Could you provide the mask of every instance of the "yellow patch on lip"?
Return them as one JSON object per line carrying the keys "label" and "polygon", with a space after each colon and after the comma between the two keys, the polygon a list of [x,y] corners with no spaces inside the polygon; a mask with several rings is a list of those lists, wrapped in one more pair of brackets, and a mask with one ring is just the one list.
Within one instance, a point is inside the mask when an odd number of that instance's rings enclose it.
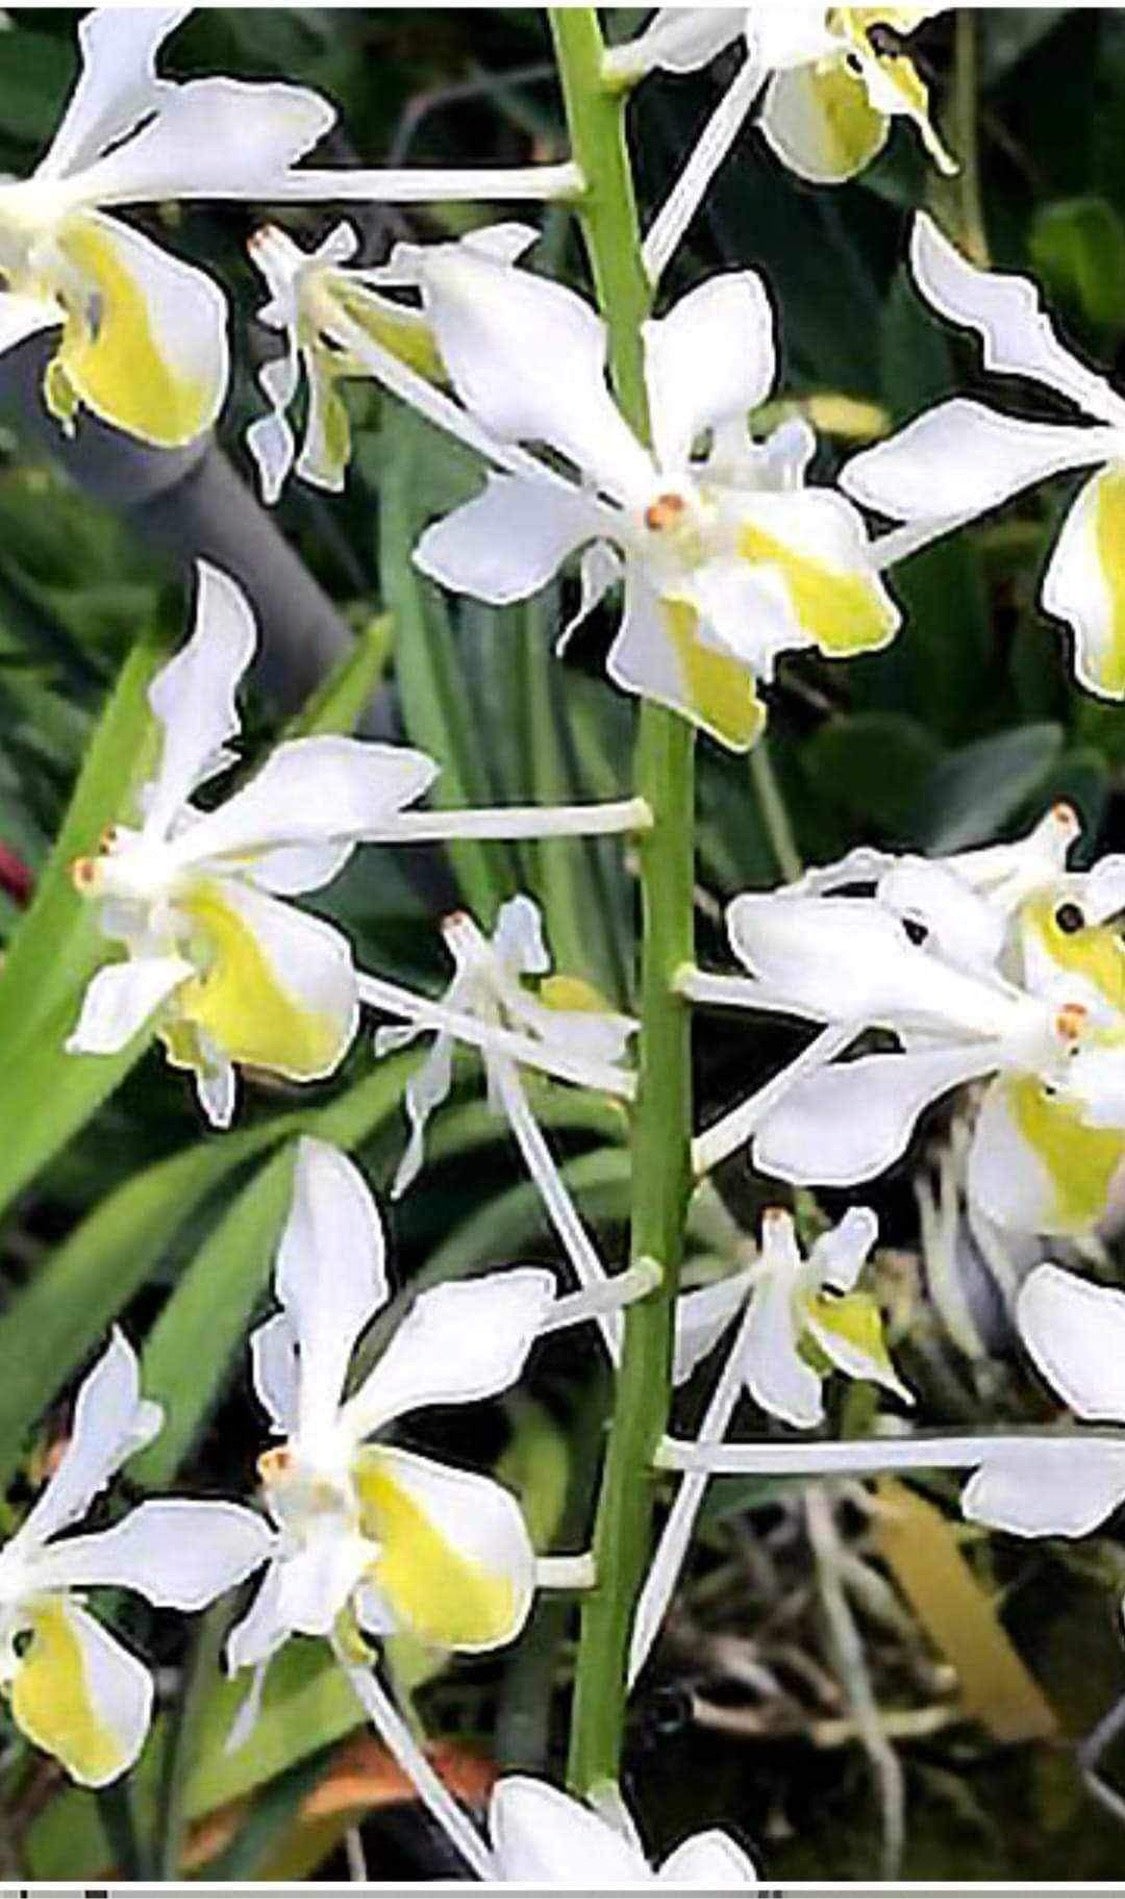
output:
{"label": "yellow patch on lip", "polygon": [[112,233],[91,219],[78,216],[64,223],[58,241],[67,259],[97,298],[96,320],[77,302],[68,306],[60,347],[48,370],[44,393],[50,410],[68,427],[80,402],[108,421],[138,438],[165,447],[180,446],[196,438],[210,422],[211,392],[203,381],[180,374],[165,353],[154,329],[142,286],[128,268],[124,252],[115,246]]}
{"label": "yellow patch on lip", "polygon": [[363,286],[351,284],[340,274],[332,277],[326,292],[356,325],[408,367],[431,382],[445,386],[448,382],[448,374],[431,325],[420,311],[394,302]]}
{"label": "yellow patch on lip", "polygon": [[361,1530],[380,1548],[372,1579],[407,1628],[423,1642],[442,1649],[487,1647],[507,1641],[514,1632],[517,1596],[508,1577],[492,1573],[464,1556],[448,1542],[414,1497],[396,1479],[392,1467],[376,1448],[361,1451],[353,1467],[353,1479],[361,1504]]}
{"label": "yellow patch on lip", "polygon": [[11,1689],[11,1713],[23,1733],[37,1745],[58,1759],[72,1776],[87,1784],[100,1784],[113,1777],[125,1763],[120,1739],[101,1721],[93,1703],[82,1648],[62,1598],[47,1598],[31,1615],[31,1640],[16,1672]]}
{"label": "yellow patch on lip", "polygon": [[1125,1153],[1125,1135],[1121,1130],[1089,1127],[1072,1104],[1048,1093],[1033,1076],[1010,1077],[1003,1085],[1013,1122],[1049,1173],[1054,1195],[1053,1231],[1087,1232],[1104,1213],[1112,1178]]}
{"label": "yellow patch on lip", "polygon": [[539,986],[536,998],[551,1010],[568,1013],[604,1014],[610,1012],[610,1006],[594,987],[583,979],[563,974],[555,974],[545,978]]}
{"label": "yellow patch on lip", "polygon": [[697,636],[698,616],[694,608],[683,601],[661,601],[663,618],[684,682],[686,699],[699,722],[730,746],[744,750],[756,740],[765,724],[766,713],[747,667],[740,661],[706,647]]}
{"label": "yellow patch on lip", "polygon": [[1125,945],[1119,928],[1104,924],[1087,924],[1068,932],[1059,927],[1055,916],[1067,900],[1065,895],[1055,892],[1035,897],[1022,906],[1020,914],[1021,926],[1034,932],[1044,950],[1058,968],[1087,979],[1114,1009],[1125,1011]]}
{"label": "yellow patch on lip", "polygon": [[822,653],[829,655],[849,655],[883,647],[894,630],[894,617],[874,581],[861,574],[833,569],[793,551],[775,536],[749,523],[739,530],[737,546],[740,557],[753,564],[766,564],[776,569],[785,584],[796,619]]}
{"label": "yellow patch on lip", "polygon": [[176,1018],[163,1033],[170,1057],[178,1066],[202,1067],[196,1037],[201,1037],[236,1065],[255,1067],[298,1080],[315,1079],[330,1072],[345,1051],[351,1027],[329,1016],[304,1009],[283,986],[283,982],[247,924],[214,884],[201,884],[180,906],[196,926],[208,959],[204,971],[175,990],[172,1002]]}
{"label": "yellow patch on lip", "polygon": [[830,1335],[885,1375],[895,1377],[894,1367],[886,1347],[881,1314],[877,1302],[869,1293],[854,1292],[846,1294],[816,1293],[808,1295],[801,1302],[808,1319],[816,1330]]}

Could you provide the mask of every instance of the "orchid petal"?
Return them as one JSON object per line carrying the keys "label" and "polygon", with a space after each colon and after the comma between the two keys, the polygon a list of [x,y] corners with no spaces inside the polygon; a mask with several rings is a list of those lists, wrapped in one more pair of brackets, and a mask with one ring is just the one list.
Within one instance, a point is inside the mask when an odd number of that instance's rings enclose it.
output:
{"label": "orchid petal", "polygon": [[886,144],[890,128],[889,118],[871,104],[864,80],[841,59],[816,65],[808,64],[775,73],[766,90],[758,121],[762,135],[779,160],[799,177],[811,183],[839,183],[853,177],[867,165]]}
{"label": "orchid petal", "polygon": [[110,1586],[133,1590],[155,1605],[195,1613],[247,1578],[271,1555],[276,1539],[262,1518],[240,1505],[219,1501],[197,1501],[173,1498],[143,1502],[112,1528],[54,1543],[35,1560],[35,1576],[47,1590]]}
{"label": "orchid petal", "polygon": [[921,925],[940,954],[959,968],[986,973],[995,968],[1004,942],[1007,920],[1002,907],[966,885],[965,879],[949,864],[908,854],[893,860],[877,881],[877,899],[905,920]]}
{"label": "orchid petal", "polygon": [[393,1609],[398,1625],[429,1646],[473,1652],[491,1649],[514,1639],[527,1619],[535,1585],[535,1556],[521,1512],[514,1498],[496,1482],[403,1451],[381,1448],[361,1451],[353,1472],[365,1527],[378,1552],[371,1571],[372,1582]]}
{"label": "orchid petal", "polygon": [[216,1066],[215,1059],[304,1081],[321,1079],[335,1071],[351,1043],[359,1023],[357,980],[349,940],[332,925],[235,879],[200,882],[178,906],[207,944],[207,967],[176,992],[176,1014],[165,1036],[169,1058],[174,1064],[208,1072]]}
{"label": "orchid petal", "polygon": [[1089,1232],[1104,1214],[1114,1176],[1125,1157],[1125,1132],[1089,1126],[1066,1097],[1047,1091],[1034,1075],[1000,1078],[986,1093],[978,1112],[967,1168],[967,1190],[972,1203],[1003,1229],[1030,1234],[1071,1234]]}
{"label": "orchid petal", "polygon": [[104,967],[95,974],[85,989],[79,1018],[66,1043],[67,1052],[95,1055],[114,1054],[127,1046],[174,991],[195,975],[193,965],[179,956],[138,957]]}
{"label": "orchid petal", "polygon": [[824,1069],[795,1084],[762,1125],[753,1144],[757,1171],[803,1185],[848,1186],[883,1174],[901,1158],[910,1141],[916,1121],[926,1107],[957,1086],[988,1071],[996,1060],[995,1051],[979,1048],[940,1048],[916,1053],[871,1055]]}
{"label": "orchid petal", "polygon": [[1096,1285],[1049,1263],[1035,1268],[1022,1285],[1016,1307],[1018,1325],[1025,1344],[1043,1377],[1079,1418],[1092,1422],[1125,1422],[1125,1293]]}
{"label": "orchid petal", "polygon": [[400,810],[420,798],[436,777],[437,767],[424,753],[405,747],[326,734],[289,741],[278,746],[246,787],[196,823],[176,843],[177,860],[184,864],[198,865],[256,857],[276,847],[357,841],[384,833]]}
{"label": "orchid petal", "polygon": [[670,471],[687,467],[695,441],[704,431],[741,417],[762,404],[771,392],[776,369],[773,311],[763,280],[753,271],[714,275],[679,300],[665,318],[648,320],[641,328],[655,452],[660,466]]}
{"label": "orchid petal", "polygon": [[41,297],[0,290],[0,355],[46,329],[58,327],[64,323],[66,314],[63,306],[47,295]]}
{"label": "orchid petal", "polygon": [[661,600],[634,567],[626,571],[624,612],[621,626],[607,657],[606,669],[611,679],[623,690],[667,706],[735,750],[744,750],[757,739],[765,723],[765,710],[757,696],[753,673],[741,660],[707,646],[699,638],[699,618],[694,608],[682,602]]}
{"label": "orchid petal", "polygon": [[274,1286],[299,1350],[299,1435],[327,1433],[334,1422],[355,1343],[388,1296],[383,1233],[375,1204],[357,1168],[341,1153],[322,1142],[304,1137],[299,1144],[290,1212],[279,1246]]}
{"label": "orchid petal", "polygon": [[121,1465],[156,1436],[164,1419],[161,1407],[141,1398],[137,1357],[122,1332],[115,1328],[105,1351],[83,1383],[77,1395],[70,1439],[54,1474],[18,1532],[20,1544],[38,1545],[79,1518]]}
{"label": "orchid petal", "polygon": [[[225,1661],[228,1673],[235,1674],[247,1666],[262,1670],[289,1638],[292,1631],[283,1614],[282,1572],[285,1566],[284,1560],[276,1556],[266,1572],[247,1612],[230,1631],[225,1648]],[[252,1688],[250,1709],[244,1703],[235,1724],[236,1729],[242,1727],[245,1719],[248,1734],[255,1712]],[[229,1746],[239,1745],[233,1730]]]}
{"label": "orchid petal", "polygon": [[1112,389],[1105,378],[1090,369],[1057,339],[1053,324],[1042,308],[1035,283],[1017,275],[980,269],[962,255],[925,212],[915,216],[910,248],[911,266],[918,287],[931,306],[953,323],[973,329],[982,338],[984,367],[994,371],[1030,377],[1065,396],[1088,413],[1118,428],[1125,422],[1125,403]]}
{"label": "orchid petal", "polygon": [[[877,573],[863,521],[854,506],[843,495],[824,489],[802,489],[791,492],[755,494],[744,503],[737,535],[737,552],[753,571],[780,583],[784,630],[780,637],[771,633],[771,645],[800,647],[811,643],[828,656],[847,656],[880,649],[893,638],[902,617]],[[744,642],[727,634],[723,635],[738,652]]]}
{"label": "orchid petal", "polygon": [[164,836],[194,790],[210,776],[227,743],[241,732],[235,695],[255,652],[258,630],[246,595],[232,578],[206,561],[196,562],[196,594],[192,635],[183,647],[159,672],[149,689],[149,705],[163,732],[159,767],[146,795],[145,829]]}
{"label": "orchid petal", "polygon": [[608,1823],[577,1800],[545,1782],[523,1775],[507,1774],[493,1788],[489,1812],[489,1833],[500,1879],[518,1885],[604,1892],[650,1882],[651,1873],[640,1852]]}
{"label": "orchid petal", "polygon": [[296,1337],[288,1313],[283,1311],[275,1314],[255,1329],[249,1340],[254,1389],[260,1403],[269,1415],[274,1430],[281,1436],[290,1437],[297,1431],[299,1418],[299,1366]]}
{"label": "orchid petal", "polygon": [[[756,1286],[744,1330],[741,1360],[745,1381],[758,1406],[797,1429],[813,1428],[825,1417],[820,1378],[800,1354],[798,1322],[794,1310],[793,1274],[781,1268],[765,1271]],[[800,1271],[800,1260],[793,1241],[793,1271]]]}
{"label": "orchid petal", "polygon": [[476,1279],[439,1285],[420,1294],[397,1329],[378,1363],[343,1409],[342,1423],[358,1440],[392,1420],[423,1406],[476,1401],[508,1389],[517,1379],[557,1292],[552,1273],[533,1268],[513,1268]]}
{"label": "orchid petal", "polygon": [[60,178],[89,164],[110,144],[133,129],[156,104],[165,88],[156,78],[155,58],[164,41],[190,13],[190,7],[148,7],[124,8],[107,5],[92,9],[79,21],[77,31],[82,64],[79,75],[50,147],[35,175],[40,179]]}
{"label": "orchid petal", "polygon": [[82,1608],[64,1598],[47,1599],[29,1614],[31,1641],[19,1663],[11,1688],[10,1707],[15,1722],[28,1738],[60,1760],[72,1778],[83,1786],[100,1787],[121,1776],[138,1758],[150,1725],[154,1690],[149,1670]]}
{"label": "orchid petal", "polygon": [[681,1294],[676,1303],[673,1381],[677,1386],[687,1381],[696,1367],[710,1352],[746,1302],[751,1283],[752,1269],[747,1269],[729,1277]]}
{"label": "orchid petal", "polygon": [[682,1842],[662,1864],[658,1876],[660,1881],[681,1888],[711,1891],[753,1887],[757,1882],[757,1873],[748,1855],[723,1830],[711,1829],[694,1835]]}
{"label": "orchid petal", "polygon": [[424,303],[454,387],[469,411],[503,442],[548,444],[570,457],[580,470],[619,501],[651,487],[653,465],[612,399],[606,380],[606,333],[602,321],[585,301],[561,284],[449,245],[438,245],[428,258],[422,281]]}
{"label": "orchid petal", "polygon": [[1119,700],[1125,698],[1125,558],[1120,547],[1125,518],[1125,462],[1118,460],[1098,473],[1082,487],[1064,521],[1043,580],[1041,596],[1044,609],[1070,626],[1074,634],[1074,669],[1080,683],[1097,696]]}
{"label": "orchid petal", "polygon": [[47,402],[66,424],[80,402],[106,423],[155,446],[169,449],[193,442],[216,422],[230,378],[226,299],[204,272],[174,257],[137,230],[94,211],[83,211],[65,221],[57,239],[68,274],[75,274],[85,294],[70,309],[46,385]]}
{"label": "orchid petal", "polygon": [[1114,449],[1118,439],[1106,429],[1026,421],[1009,417],[969,398],[955,397],[925,411],[886,440],[848,459],[839,475],[840,486],[852,499],[892,520],[954,525],[994,509],[1030,485],[1057,474],[1103,461]]}
{"label": "orchid petal", "polygon": [[413,553],[414,564],[431,579],[453,591],[496,605],[506,605],[537,593],[549,582],[567,558],[606,527],[606,511],[577,489],[571,495],[558,488],[506,475],[490,475],[482,493],[425,530]]}
{"label": "orchid petal", "polygon": [[674,7],[659,8],[644,31],[606,51],[603,72],[616,83],[631,82],[657,69],[684,74],[700,69],[745,33],[745,10],[736,7]]}
{"label": "orchid petal", "polygon": [[878,1238],[878,1218],[870,1208],[860,1206],[847,1209],[839,1223],[821,1235],[815,1242],[809,1255],[809,1263],[820,1285],[838,1293],[847,1294],[853,1290]]}
{"label": "orchid petal", "polygon": [[1069,1442],[1051,1443],[1040,1438],[1022,1449],[1011,1443],[986,1458],[961,1495],[965,1518],[1014,1535],[1083,1537],[1092,1533],[1125,1501],[1125,1448],[1075,1438]]}

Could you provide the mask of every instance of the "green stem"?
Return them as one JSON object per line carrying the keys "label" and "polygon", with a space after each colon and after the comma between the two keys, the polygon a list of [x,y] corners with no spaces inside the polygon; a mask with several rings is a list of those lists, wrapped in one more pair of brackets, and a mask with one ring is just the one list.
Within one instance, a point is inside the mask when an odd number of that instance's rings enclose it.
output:
{"label": "green stem", "polygon": [[[572,1723],[569,1780],[578,1793],[619,1776],[632,1619],[652,1549],[653,1458],[668,1416],[673,1316],[690,1182],[690,1025],[688,1011],[673,989],[674,974],[693,951],[693,730],[675,715],[649,702],[641,708],[635,772],[637,791],[650,801],[655,823],[640,845],[642,931],[640,1077],[633,1137],[632,1255],[657,1259],[665,1274],[659,1289],[628,1312],[594,1536],[598,1583],[584,1607]],[[608,326],[610,371],[622,411],[639,435],[647,439],[649,426],[641,330],[650,302],[624,130],[623,101],[602,82],[603,42],[594,9],[554,8],[551,15],[573,153],[587,184],[579,208],[599,306]]]}

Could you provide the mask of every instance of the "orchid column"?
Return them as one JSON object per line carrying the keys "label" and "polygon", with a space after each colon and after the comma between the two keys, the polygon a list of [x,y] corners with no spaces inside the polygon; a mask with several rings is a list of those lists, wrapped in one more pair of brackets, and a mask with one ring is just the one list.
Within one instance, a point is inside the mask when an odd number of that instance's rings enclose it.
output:
{"label": "orchid column", "polygon": [[[579,1793],[618,1777],[631,1626],[650,1551],[653,1456],[669,1410],[674,1305],[690,1179],[691,1121],[689,1015],[674,989],[675,972],[693,956],[693,728],[676,714],[647,701],[640,706],[635,789],[650,802],[654,825],[639,845],[642,916],[640,1075],[633,1143],[632,1254],[657,1261],[663,1276],[654,1293],[628,1311],[594,1541],[598,1585],[584,1609],[572,1725],[569,1776]],[[578,205],[599,305],[608,327],[610,369],[620,408],[639,437],[649,434],[641,329],[651,302],[624,133],[622,97],[607,86],[603,74],[604,44],[593,8],[554,8],[551,15],[574,157],[587,184]]]}

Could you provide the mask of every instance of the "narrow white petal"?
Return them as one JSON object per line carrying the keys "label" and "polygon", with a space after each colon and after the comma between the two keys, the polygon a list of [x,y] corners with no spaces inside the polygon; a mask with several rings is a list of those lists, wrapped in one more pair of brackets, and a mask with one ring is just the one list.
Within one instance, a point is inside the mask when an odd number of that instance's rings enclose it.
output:
{"label": "narrow white petal", "polygon": [[[225,1646],[225,1664],[229,1673],[235,1674],[247,1666],[262,1670],[271,1658],[284,1644],[292,1632],[282,1613],[282,1559],[275,1557],[262,1580],[247,1613],[231,1630]],[[243,1707],[228,1740],[228,1749],[239,1744],[235,1730],[250,1727],[257,1715],[253,1700],[249,1709]]]}
{"label": "narrow white petal", "polygon": [[135,1591],[157,1606],[195,1613],[247,1578],[270,1557],[276,1538],[262,1518],[247,1508],[228,1502],[161,1499],[142,1503],[111,1528],[51,1545],[36,1562],[36,1574],[47,1588],[120,1587]]}
{"label": "narrow white petal", "polygon": [[687,467],[693,445],[704,431],[745,416],[764,402],[773,387],[776,365],[773,310],[763,281],[753,270],[714,275],[678,301],[666,317],[645,322],[642,333],[654,443],[659,466],[673,472]]}
{"label": "narrow white petal", "polygon": [[[426,1131],[430,1115],[446,1101],[452,1088],[455,1042],[450,1034],[438,1033],[424,1062],[411,1073],[404,1090],[403,1104],[410,1127],[410,1135],[391,1187],[391,1199],[399,1199],[416,1180],[424,1164]],[[404,1030],[380,1029],[376,1038],[376,1054],[381,1055],[425,1031],[416,1029]]]}
{"label": "narrow white petal", "polygon": [[84,995],[78,1021],[65,1044],[69,1052],[99,1055],[123,1050],[176,988],[194,975],[193,965],[178,956],[161,957],[137,957],[101,968],[90,981]]}
{"label": "narrow white petal", "polygon": [[70,1439],[56,1470],[19,1532],[20,1540],[39,1544],[80,1517],[122,1464],[157,1435],[164,1417],[160,1407],[141,1398],[137,1357],[122,1332],[115,1328],[106,1350],[82,1384],[77,1396]]}
{"label": "narrow white petal", "polygon": [[281,1310],[256,1328],[249,1340],[254,1388],[260,1402],[269,1415],[274,1429],[281,1436],[292,1436],[298,1428],[299,1373],[296,1337],[288,1314]]}
{"label": "narrow white petal", "polygon": [[155,106],[164,87],[156,79],[155,59],[163,42],[191,10],[184,6],[123,8],[107,5],[91,9],[77,24],[81,63],[78,78],[48,152],[37,171],[39,178],[58,178],[90,163],[107,145],[128,132]]}
{"label": "narrow white petal", "polygon": [[737,40],[746,30],[746,9],[719,7],[671,7],[659,8],[648,26],[639,34],[609,49],[605,57],[604,72],[616,82],[638,79],[657,69],[682,74],[700,69]]}
{"label": "narrow white petal", "polygon": [[1107,429],[1018,420],[966,397],[954,397],[925,411],[883,442],[860,452],[846,462],[839,476],[840,487],[856,501],[890,519],[905,522],[957,524],[989,511],[1034,483],[1063,472],[1105,461],[1115,450],[1118,438]]}
{"label": "narrow white petal", "polygon": [[753,1144],[757,1170],[801,1185],[846,1186],[873,1179],[894,1165],[906,1150],[918,1117],[927,1106],[958,1085],[981,1074],[996,1060],[995,1053],[980,1048],[941,1048],[917,1053],[872,1055],[831,1067],[796,1085],[763,1124]]}
{"label": "narrow white petal", "polygon": [[708,1285],[682,1294],[676,1301],[673,1382],[678,1385],[686,1381],[703,1358],[709,1354],[745,1304],[751,1282],[750,1268]]}
{"label": "narrow white petal", "polygon": [[817,1239],[810,1252],[809,1263],[822,1286],[840,1293],[853,1290],[878,1238],[878,1218],[870,1208],[852,1207],[847,1210],[840,1222]]}
{"label": "narrow white petal", "polygon": [[1034,1269],[1022,1286],[1017,1303],[1017,1320],[1025,1345],[1044,1378],[1079,1417],[1091,1422],[1125,1422],[1125,1293],[1091,1283],[1048,1263]]}
{"label": "narrow white petal", "polygon": [[964,1489],[961,1508],[966,1518],[1015,1535],[1083,1537],[1092,1533],[1125,1501],[1125,1448],[1076,1439],[1070,1443],[1029,1442],[1026,1449],[1011,1443],[987,1457]]}
{"label": "narrow white petal", "polygon": [[216,757],[241,730],[235,695],[257,647],[257,630],[251,607],[238,583],[208,562],[196,562],[196,595],[193,630],[189,641],[160,672],[149,689],[149,704],[162,729],[161,760],[146,799],[146,828],[163,835],[197,786],[210,776]]}
{"label": "narrow white petal", "polygon": [[824,1411],[820,1377],[802,1357],[798,1348],[798,1328],[793,1303],[792,1275],[773,1269],[764,1273],[755,1288],[742,1339],[741,1362],[745,1382],[758,1405],[795,1428],[811,1428],[823,1420]]}
{"label": "narrow white petal", "polygon": [[276,1295],[288,1317],[300,1354],[299,1431],[314,1435],[329,1428],[337,1412],[354,1344],[388,1296],[383,1233],[375,1203],[359,1171],[346,1156],[321,1141],[305,1138],[299,1144],[291,1209],[279,1248],[274,1283]]}
{"label": "narrow white petal", "polygon": [[293,466],[296,450],[295,438],[286,417],[278,410],[253,421],[246,430],[246,445],[257,469],[263,502],[268,506],[276,505]]}
{"label": "narrow white petal", "polygon": [[237,1102],[237,1073],[233,1064],[220,1058],[208,1066],[197,1069],[194,1077],[197,1097],[205,1116],[212,1127],[226,1129],[232,1125]]}
{"label": "narrow white petal", "polygon": [[376,1366],[344,1408],[343,1421],[356,1438],[366,1436],[393,1419],[422,1406],[476,1401],[508,1389],[516,1380],[555,1298],[556,1282],[550,1271],[533,1268],[512,1268],[473,1280],[443,1284],[420,1294],[399,1326]]}
{"label": "narrow white petal", "polygon": [[911,241],[911,268],[920,290],[933,307],[952,322],[975,330],[982,340],[984,365],[991,370],[1030,377],[1061,393],[1089,413],[1120,427],[1125,421],[1125,403],[1112,390],[1107,380],[1093,371],[1059,341],[1049,318],[1043,311],[1037,286],[1030,280],[1017,275],[984,270],[972,265],[942,233],[926,213],[916,214]]}
{"label": "narrow white petal", "polygon": [[508,475],[492,475],[482,493],[427,529],[414,549],[413,562],[425,575],[451,590],[500,606],[529,597],[545,586],[568,557],[605,527],[608,512],[576,489],[571,495],[562,489]]}
{"label": "narrow white petal", "polygon": [[572,1797],[542,1781],[519,1775],[507,1775],[495,1784],[490,1805],[489,1831],[500,1879],[521,1886],[541,1885],[557,1889],[610,1891],[650,1882],[652,1875],[642,1856],[612,1827]]}

